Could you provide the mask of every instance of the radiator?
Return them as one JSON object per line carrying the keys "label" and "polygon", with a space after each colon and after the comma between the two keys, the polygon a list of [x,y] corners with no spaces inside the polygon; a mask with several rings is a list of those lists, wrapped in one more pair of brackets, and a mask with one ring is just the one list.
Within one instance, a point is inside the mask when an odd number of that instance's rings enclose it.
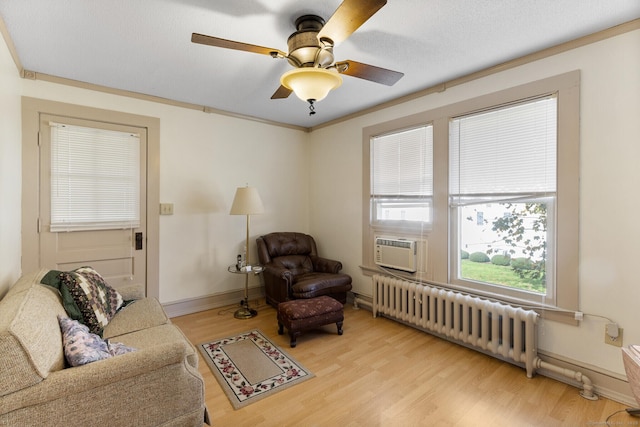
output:
{"label": "radiator", "polygon": [[[537,325],[538,315],[535,311],[518,308],[484,299],[480,297],[447,290],[426,284],[420,284],[387,276],[373,275],[373,297],[371,305],[374,318],[379,314],[420,329],[461,343],[466,346],[517,364],[524,367],[529,378],[539,369],[551,376],[558,374],[576,381],[582,388],[580,395],[589,400],[597,400],[598,396],[594,392],[594,385],[588,377],[579,372],[542,360],[537,354]],[[353,301],[356,308],[358,303],[369,304],[357,295]]]}
{"label": "radiator", "polygon": [[382,275],[373,275],[373,298],[372,309],[374,317],[379,314],[445,337],[461,342],[468,346],[516,363],[524,367],[529,378],[533,376],[538,363],[537,350],[537,323],[538,315],[535,311],[518,308],[473,296]]}

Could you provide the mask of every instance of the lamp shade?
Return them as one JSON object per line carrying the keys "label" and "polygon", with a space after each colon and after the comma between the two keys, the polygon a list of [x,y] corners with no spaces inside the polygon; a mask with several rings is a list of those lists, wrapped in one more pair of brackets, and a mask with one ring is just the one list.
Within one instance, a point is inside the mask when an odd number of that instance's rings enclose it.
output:
{"label": "lamp shade", "polygon": [[293,90],[297,97],[304,101],[314,100],[319,101],[325,98],[330,90],[337,88],[342,84],[342,78],[335,69],[329,70],[321,68],[304,67],[291,70],[281,76],[281,84],[289,89]]}
{"label": "lamp shade", "polygon": [[248,187],[241,187],[237,188],[230,212],[231,215],[244,215],[259,214],[264,212],[264,208],[260,197],[256,188],[247,186]]}

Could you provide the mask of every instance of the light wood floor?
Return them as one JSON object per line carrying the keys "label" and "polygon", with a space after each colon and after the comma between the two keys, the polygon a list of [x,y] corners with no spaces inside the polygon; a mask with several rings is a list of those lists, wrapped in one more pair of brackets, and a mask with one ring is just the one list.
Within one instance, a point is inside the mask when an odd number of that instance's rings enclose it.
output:
{"label": "light wood floor", "polygon": [[200,370],[205,380],[207,406],[214,426],[513,426],[606,426],[607,417],[611,426],[640,425],[639,420],[624,413],[625,405],[602,398],[597,401],[590,401],[580,397],[578,389],[542,376],[528,379],[523,369],[384,318],[373,318],[370,311],[345,306],[344,336],[337,336],[335,325],[325,327],[321,330],[303,333],[296,348],[289,348],[288,335],[278,335],[275,309],[261,304],[257,318],[239,321],[232,316],[235,307],[205,311],[172,319],[184,332],[194,345],[257,328],[315,374],[314,378],[235,411],[204,362],[200,360]]}

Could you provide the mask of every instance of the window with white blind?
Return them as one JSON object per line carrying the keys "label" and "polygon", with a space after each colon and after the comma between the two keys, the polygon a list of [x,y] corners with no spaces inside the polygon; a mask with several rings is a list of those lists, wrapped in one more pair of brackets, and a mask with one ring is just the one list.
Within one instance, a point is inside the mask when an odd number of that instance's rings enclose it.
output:
{"label": "window with white blind", "polygon": [[[514,303],[545,307],[544,317],[574,322],[550,307],[576,310],[578,305],[579,223],[579,165],[580,71],[573,71],[363,128],[364,165],[363,188],[363,270],[367,275],[376,272],[374,244],[377,235],[399,237],[424,242],[422,255],[419,251],[417,272],[400,274],[456,290]],[[407,206],[414,207],[417,214],[411,217]]]}
{"label": "window with white blind", "polygon": [[55,123],[50,123],[51,131],[51,231],[95,230],[138,227],[140,223],[140,135],[116,131]]}
{"label": "window with white blind", "polygon": [[449,119],[449,199],[453,232],[452,246],[457,257],[453,258],[454,280],[471,281],[484,285],[505,287],[542,295],[552,295],[554,287],[554,260],[546,255],[553,252],[554,208],[556,204],[557,138],[557,96],[551,95]]}
{"label": "window with white blind", "polygon": [[433,176],[433,128],[429,125],[409,129],[405,129],[383,135],[373,137],[370,144],[371,178],[370,200],[372,220],[373,224],[405,228],[432,222]]}

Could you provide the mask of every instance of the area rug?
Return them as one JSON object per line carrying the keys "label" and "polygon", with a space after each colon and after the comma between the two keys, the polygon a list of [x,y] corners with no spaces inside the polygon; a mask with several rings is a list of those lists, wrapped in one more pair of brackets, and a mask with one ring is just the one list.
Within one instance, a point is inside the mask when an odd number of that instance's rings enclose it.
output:
{"label": "area rug", "polygon": [[285,352],[266,338],[259,330],[252,330],[231,337],[220,339],[207,343],[199,344],[198,347],[212,372],[234,408],[238,409],[263,398],[313,377],[312,373],[301,365]]}

